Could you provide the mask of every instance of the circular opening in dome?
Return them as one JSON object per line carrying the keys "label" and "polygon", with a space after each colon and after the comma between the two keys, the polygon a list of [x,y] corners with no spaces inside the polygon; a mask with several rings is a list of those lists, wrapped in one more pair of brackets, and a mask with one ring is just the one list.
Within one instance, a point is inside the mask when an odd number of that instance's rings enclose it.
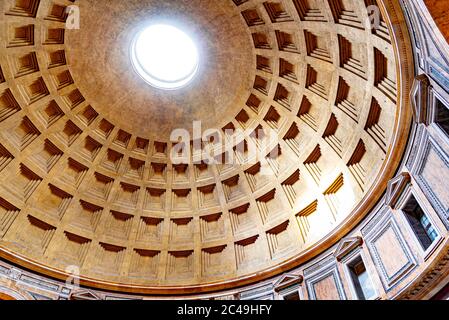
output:
{"label": "circular opening in dome", "polygon": [[185,86],[191,82],[197,73],[199,65],[199,54],[196,46],[192,39],[186,33],[171,25],[161,24],[155,24],[147,27],[142,30],[136,35],[132,44],[131,53],[131,58],[133,66],[137,73],[149,84],[157,88],[168,90],[178,89]]}

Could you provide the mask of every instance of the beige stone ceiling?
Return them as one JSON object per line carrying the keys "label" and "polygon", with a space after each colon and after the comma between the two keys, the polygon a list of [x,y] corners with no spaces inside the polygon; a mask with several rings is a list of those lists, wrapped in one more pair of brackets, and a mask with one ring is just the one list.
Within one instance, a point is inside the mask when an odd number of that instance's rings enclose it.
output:
{"label": "beige stone ceiling", "polygon": [[[77,266],[85,284],[111,289],[159,293],[205,291],[255,281],[306,260],[324,249],[330,234],[340,236],[349,230],[348,221],[366,213],[367,203],[375,201],[382,193],[380,182],[393,172],[397,163],[398,142],[400,115],[396,58],[386,19],[374,31],[369,26],[366,6],[376,3],[372,0],[225,0],[57,0],[7,0],[0,3],[0,250],[2,255],[45,273],[64,278],[68,266]],[[200,73],[194,83],[179,91],[165,92],[148,87],[133,71],[128,56],[129,42],[138,26],[154,17],[178,18],[197,38],[203,53]],[[264,156],[251,163],[244,162],[247,155],[234,147],[243,144],[260,147],[264,141],[263,136],[245,135],[226,136],[231,143],[224,151],[238,159],[231,165],[208,165],[191,159],[181,166],[171,163],[168,135],[176,126],[190,129],[192,120],[202,120],[205,127],[274,131],[282,154],[276,157]],[[65,30],[65,6],[79,4],[81,15],[81,30]]]}
{"label": "beige stone ceiling", "polygon": [[[82,26],[80,30],[67,31],[66,40],[66,52],[72,76],[87,99],[100,113],[125,130],[144,137],[168,140],[172,130],[178,128],[191,130],[193,121],[201,120],[205,128],[222,128],[224,114],[236,114],[240,106],[245,103],[247,93],[252,85],[255,59],[249,35],[241,18],[232,1],[191,0],[151,1],[133,0],[129,1],[89,0],[80,2],[80,9],[82,13]],[[200,48],[202,62],[195,82],[182,90],[168,91],[159,90],[147,85],[132,69],[129,54],[129,47],[136,32],[146,23],[159,20],[166,21],[176,21],[182,29],[192,35]]]}

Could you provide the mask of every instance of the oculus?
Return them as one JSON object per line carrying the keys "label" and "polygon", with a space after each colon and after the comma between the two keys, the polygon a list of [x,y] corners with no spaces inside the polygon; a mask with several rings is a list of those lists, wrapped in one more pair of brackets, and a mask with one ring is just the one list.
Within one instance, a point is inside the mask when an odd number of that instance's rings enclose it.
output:
{"label": "oculus", "polygon": [[194,78],[198,71],[199,65],[199,52],[192,38],[183,31],[171,25],[165,24],[155,24],[144,27],[134,38],[131,48],[131,58],[132,64],[136,72],[150,85],[157,88],[167,90],[172,90],[181,88],[189,84]]}

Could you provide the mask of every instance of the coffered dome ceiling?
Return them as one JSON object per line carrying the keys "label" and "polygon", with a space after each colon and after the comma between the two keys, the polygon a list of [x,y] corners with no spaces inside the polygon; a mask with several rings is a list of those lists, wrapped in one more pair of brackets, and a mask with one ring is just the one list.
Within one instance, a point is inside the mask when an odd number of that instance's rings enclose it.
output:
{"label": "coffered dome ceiling", "polygon": [[[403,35],[390,35],[390,19],[385,14],[376,30],[370,27],[367,6],[375,4],[375,0],[242,0],[79,0],[5,0],[0,7],[0,236],[1,254],[8,259],[58,278],[77,270],[84,284],[108,289],[147,293],[171,293],[207,291],[244,284],[270,276],[304,262],[333,244],[361,219],[381,196],[401,157],[410,115],[404,111],[402,90],[407,89],[408,80],[403,73],[408,64],[398,43]],[[129,49],[134,35],[145,24],[160,20],[172,22],[193,36],[201,52],[200,73],[190,85],[176,91],[164,91],[150,87],[134,72],[130,62]],[[188,163],[172,163],[170,133],[177,127],[192,131],[192,121],[201,121],[203,129],[217,128],[226,143],[203,142],[203,146],[212,145],[216,159],[228,158],[235,160],[230,164],[212,164],[195,160],[202,151],[195,147]],[[65,30],[65,6],[79,5],[81,21],[80,30]],[[275,132],[277,140],[262,151],[264,156],[254,161],[245,161],[251,146],[263,147],[269,132]],[[276,148],[281,151],[276,156],[270,152]]]}
{"label": "coffered dome ceiling", "polygon": [[[205,129],[210,128],[221,128],[224,114],[237,114],[245,100],[254,79],[254,55],[248,31],[232,1],[167,1],[124,1],[92,0],[79,2],[83,26],[79,31],[67,32],[65,47],[70,66],[71,75],[86,99],[113,124],[129,132],[147,138],[168,139],[172,130],[179,128],[191,129],[193,120],[201,120]],[[201,62],[199,75],[192,84],[183,89],[174,91],[162,91],[148,86],[132,69],[129,51],[134,36],[142,26],[155,21],[169,22],[174,21],[180,28],[193,35],[201,50]],[[109,18],[99,19],[103,16]]]}

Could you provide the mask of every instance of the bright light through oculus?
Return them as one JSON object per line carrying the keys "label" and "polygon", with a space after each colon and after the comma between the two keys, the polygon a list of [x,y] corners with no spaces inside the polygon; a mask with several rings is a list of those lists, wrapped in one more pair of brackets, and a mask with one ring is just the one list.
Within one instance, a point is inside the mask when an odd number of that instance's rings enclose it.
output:
{"label": "bright light through oculus", "polygon": [[188,84],[195,76],[198,70],[199,60],[199,56],[197,48],[191,38],[185,33],[175,27],[168,25],[159,24],[152,25],[142,30],[134,39],[131,52],[131,57],[133,65],[138,74],[148,83],[155,87],[163,89],[178,89]]}

